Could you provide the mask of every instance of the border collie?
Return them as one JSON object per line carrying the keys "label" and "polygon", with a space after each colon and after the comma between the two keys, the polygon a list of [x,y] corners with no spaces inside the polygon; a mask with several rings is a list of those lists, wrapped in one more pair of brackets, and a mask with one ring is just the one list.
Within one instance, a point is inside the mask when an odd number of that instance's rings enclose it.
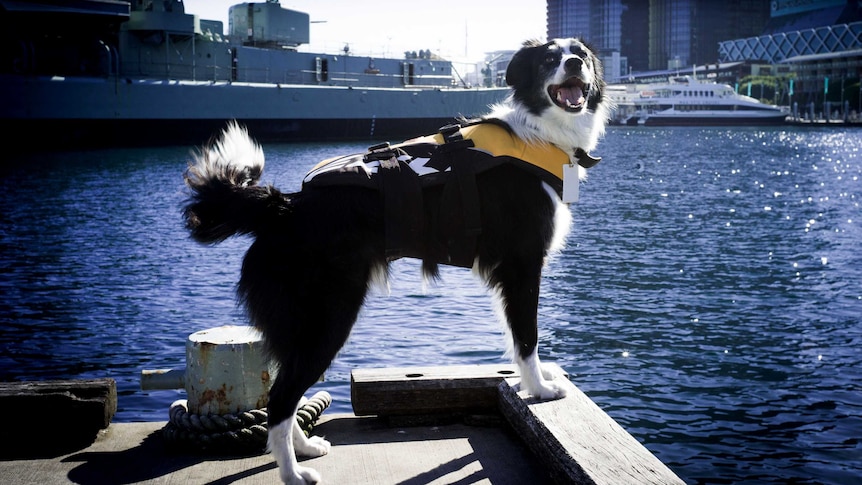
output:
{"label": "border collie", "polygon": [[[319,379],[348,338],[372,281],[387,275],[388,261],[404,256],[422,259],[425,277],[437,278],[437,264],[455,264],[447,254],[452,232],[464,227],[467,216],[450,208],[459,207],[481,219],[481,230],[460,239],[462,258],[491,289],[510,334],[511,354],[520,369],[521,387],[538,399],[556,399],[566,395],[553,373],[542,368],[537,351],[537,312],[541,274],[546,258],[562,247],[572,216],[560,197],[562,184],[556,187],[538,174],[515,163],[502,163],[472,174],[469,205],[454,192],[462,205],[445,205],[446,189],[418,184],[420,195],[412,217],[401,218],[401,222],[423,220],[397,254],[390,251],[387,232],[399,224],[385,221],[388,210],[380,191],[360,184],[305,184],[298,193],[283,193],[273,187],[257,185],[264,166],[263,150],[234,122],[218,138],[194,154],[194,162],[184,175],[190,191],[183,210],[186,225],[195,241],[214,244],[237,234],[251,234],[254,239],[244,258],[236,293],[252,324],[262,332],[267,348],[281,366],[269,394],[269,447],[278,464],[283,482],[294,484],[317,483],[321,477],[314,469],[299,466],[295,455],[315,457],[328,453],[331,445],[320,437],[306,438],[296,423],[295,412],[302,395]],[[483,118],[466,123],[490,123],[506,128],[503,133],[526,146],[554,150],[575,175],[575,184],[586,176],[583,159],[598,144],[609,118],[610,100],[605,97],[601,65],[592,50],[579,39],[557,39],[549,42],[527,41],[512,58],[505,76],[512,93]],[[407,163],[396,161],[392,173],[409,172]]]}

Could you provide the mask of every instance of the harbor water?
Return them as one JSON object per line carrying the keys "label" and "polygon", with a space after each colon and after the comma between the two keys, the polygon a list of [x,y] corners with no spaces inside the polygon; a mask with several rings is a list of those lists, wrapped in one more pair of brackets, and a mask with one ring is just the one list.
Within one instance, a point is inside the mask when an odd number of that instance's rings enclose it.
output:
{"label": "harbor water", "polygon": [[[862,472],[862,131],[830,128],[612,128],[594,153],[603,157],[581,189],[581,201],[571,206],[574,222],[566,249],[549,262],[542,287],[540,317],[540,356],[567,369],[573,382],[688,483],[854,483]],[[246,323],[233,298],[247,238],[235,238],[215,247],[191,242],[180,218],[185,193],[182,180],[192,146],[25,154],[3,159],[0,195],[0,381],[111,377],[118,383],[119,408],[114,421],[165,421],[170,403],[185,396],[183,391],[141,391],[140,370],[184,367],[184,346],[189,333],[217,326]],[[349,412],[349,373],[357,367],[503,363],[504,337],[488,295],[467,269],[444,268],[440,284],[424,284],[415,260],[394,262],[389,293],[373,291],[348,343],[314,390],[327,390],[335,399],[328,412]],[[303,174],[322,158],[363,151],[370,143],[265,144],[267,164],[263,180],[287,191],[298,188]]]}

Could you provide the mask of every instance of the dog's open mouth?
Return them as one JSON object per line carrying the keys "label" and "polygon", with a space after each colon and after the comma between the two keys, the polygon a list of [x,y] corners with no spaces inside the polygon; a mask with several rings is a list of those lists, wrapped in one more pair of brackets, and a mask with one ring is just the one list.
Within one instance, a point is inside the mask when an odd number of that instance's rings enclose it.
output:
{"label": "dog's open mouth", "polygon": [[581,80],[576,77],[568,78],[563,84],[550,85],[548,88],[548,93],[553,102],[562,109],[572,112],[577,112],[584,108],[585,100],[585,85]]}

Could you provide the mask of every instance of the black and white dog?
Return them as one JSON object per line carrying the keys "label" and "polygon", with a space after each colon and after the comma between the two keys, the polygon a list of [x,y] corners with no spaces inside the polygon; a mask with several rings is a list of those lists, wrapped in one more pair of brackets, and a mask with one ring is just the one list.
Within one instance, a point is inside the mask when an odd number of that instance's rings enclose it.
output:
{"label": "black and white dog", "polygon": [[[281,366],[269,398],[269,444],[285,483],[317,483],[321,477],[315,470],[299,466],[295,456],[318,456],[328,453],[331,444],[319,437],[306,438],[296,424],[295,412],[302,395],[322,375],[349,335],[372,280],[387,273],[388,261],[385,212],[380,192],[359,186],[312,186],[288,195],[273,187],[257,185],[265,163],[262,150],[239,125],[231,124],[217,141],[202,149],[184,176],[191,193],[184,212],[187,227],[197,242],[215,243],[237,234],[250,234],[255,238],[244,258],[237,293],[251,321],[263,334],[267,347]],[[562,246],[570,225],[570,215],[557,190],[530,171],[508,163],[475,174],[476,200],[482,226],[469,248],[472,267],[494,293],[511,335],[512,355],[520,370],[522,388],[539,399],[555,399],[566,395],[553,374],[542,369],[537,350],[537,313],[540,278],[546,258]],[[578,39],[559,39],[544,43],[528,40],[512,59],[505,76],[513,91],[503,103],[495,106],[483,120],[506,128],[508,135],[530,146],[541,146],[564,152],[567,165],[595,148],[609,119],[610,100],[605,97],[601,64],[589,47]],[[436,277],[436,265],[451,263],[439,250],[441,242],[433,230],[420,231],[422,238],[405,255],[423,259],[426,276]],[[442,191],[431,188],[423,192],[420,221],[457,221],[461,214],[440,214]],[[586,176],[585,167],[576,167],[579,180]]]}

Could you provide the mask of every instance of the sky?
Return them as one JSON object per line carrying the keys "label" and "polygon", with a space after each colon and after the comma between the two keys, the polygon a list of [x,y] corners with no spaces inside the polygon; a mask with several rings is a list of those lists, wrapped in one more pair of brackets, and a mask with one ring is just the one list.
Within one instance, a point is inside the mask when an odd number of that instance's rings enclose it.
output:
{"label": "sky", "polygon": [[[401,57],[405,51],[429,50],[453,61],[472,62],[483,60],[485,52],[517,49],[524,40],[535,38],[542,40],[546,39],[546,0],[431,0],[424,2],[397,0],[280,0],[282,7],[310,14],[310,44],[302,46],[299,50],[306,52],[336,53],[341,51],[345,44],[349,44],[351,52],[360,55]],[[221,20],[228,29],[228,7],[243,2],[236,0],[184,0],[185,12],[204,19]]]}

